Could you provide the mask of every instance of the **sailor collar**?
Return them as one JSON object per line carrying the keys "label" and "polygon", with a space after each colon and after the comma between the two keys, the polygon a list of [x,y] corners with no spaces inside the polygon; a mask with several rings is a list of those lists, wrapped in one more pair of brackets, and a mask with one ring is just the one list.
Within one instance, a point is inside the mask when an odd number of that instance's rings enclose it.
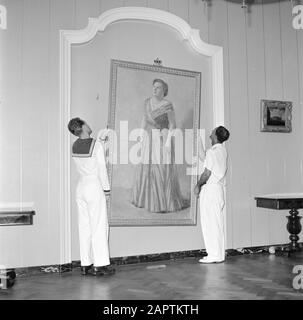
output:
{"label": "sailor collar", "polygon": [[85,158],[91,157],[93,152],[96,140],[95,140],[92,138],[84,139],[80,139],[79,137],[74,143],[72,147],[72,157],[76,157]]}

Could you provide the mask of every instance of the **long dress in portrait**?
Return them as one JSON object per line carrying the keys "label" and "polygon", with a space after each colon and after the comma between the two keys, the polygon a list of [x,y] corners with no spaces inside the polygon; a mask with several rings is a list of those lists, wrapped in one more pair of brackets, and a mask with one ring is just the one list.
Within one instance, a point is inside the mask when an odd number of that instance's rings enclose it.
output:
{"label": "long dress in portrait", "polygon": [[140,208],[144,208],[150,212],[165,213],[178,211],[184,209],[184,203],[179,184],[177,168],[174,160],[175,150],[175,142],[170,138],[170,147],[166,149],[165,145],[170,124],[169,121],[169,112],[174,114],[173,106],[169,101],[163,100],[159,107],[153,109],[151,97],[145,101],[144,110],[144,115],[142,123],[142,129],[144,129],[146,134],[143,137],[141,149],[141,161],[136,167],[135,178],[132,191],[132,204]]}

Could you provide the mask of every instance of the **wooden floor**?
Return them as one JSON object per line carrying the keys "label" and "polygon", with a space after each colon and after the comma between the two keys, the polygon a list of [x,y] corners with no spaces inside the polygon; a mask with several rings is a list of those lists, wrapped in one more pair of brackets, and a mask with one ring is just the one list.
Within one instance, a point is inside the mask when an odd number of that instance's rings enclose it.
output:
{"label": "wooden floor", "polygon": [[[149,299],[187,299],[191,300],[202,299],[295,299],[303,299],[303,290],[293,290],[292,282],[295,275],[292,271],[295,265],[303,265],[303,253],[292,258],[263,254],[244,255],[229,257],[225,263],[209,265],[200,265],[196,259],[191,258],[175,261],[163,261],[154,263],[118,266],[116,276],[106,277],[81,276],[79,269],[64,274],[43,274],[27,277],[18,278],[13,288],[6,290],[0,290],[0,300],[17,299],[99,299],[103,300],[128,299],[144,300]],[[161,268],[149,268],[158,265],[166,266]]]}

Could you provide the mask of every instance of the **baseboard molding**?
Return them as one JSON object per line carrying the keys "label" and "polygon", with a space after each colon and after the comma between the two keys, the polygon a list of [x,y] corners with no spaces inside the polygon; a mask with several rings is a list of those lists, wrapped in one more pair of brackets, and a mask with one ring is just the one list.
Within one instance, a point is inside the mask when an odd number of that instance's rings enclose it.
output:
{"label": "baseboard molding", "polygon": [[[119,257],[113,258],[110,259],[112,264],[115,265],[123,265],[143,263],[154,262],[166,260],[175,260],[187,258],[197,258],[202,256],[206,254],[204,249],[202,250],[193,250],[174,252],[168,253],[150,254],[134,256]],[[81,267],[80,266],[80,261],[74,261],[72,262],[73,268]]]}
{"label": "baseboard molding", "polygon": [[72,271],[73,267],[71,262],[67,264],[59,265],[60,264],[53,265],[35,266],[31,267],[17,268],[11,268],[8,270],[14,270],[16,273],[17,277],[25,277],[42,274],[51,273],[59,273],[59,274]]}
{"label": "baseboard molding", "polygon": [[[192,250],[166,253],[152,254],[132,256],[111,258],[111,263],[114,265],[124,265],[155,262],[167,260],[178,260],[188,258],[200,258],[206,254],[205,249],[200,250]],[[60,274],[62,273],[69,272],[80,267],[80,261],[74,261],[68,264],[60,265],[56,265],[38,266],[23,268],[11,268],[8,270],[15,270],[17,277],[24,277],[48,273],[56,273]],[[288,244],[280,244],[276,245],[268,245],[264,246],[248,247],[236,249],[227,249],[226,251],[227,257],[231,256],[247,254],[253,254],[268,253],[270,247],[274,247],[277,249],[283,249],[288,247]],[[299,243],[300,248],[303,248],[303,242]]]}

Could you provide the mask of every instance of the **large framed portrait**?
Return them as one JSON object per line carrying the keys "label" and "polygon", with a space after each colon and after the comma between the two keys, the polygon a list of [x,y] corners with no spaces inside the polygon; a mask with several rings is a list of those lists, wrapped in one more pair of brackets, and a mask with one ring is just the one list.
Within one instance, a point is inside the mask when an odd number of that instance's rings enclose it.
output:
{"label": "large framed portrait", "polygon": [[195,162],[197,151],[197,142],[200,114],[201,73],[199,72],[119,60],[111,60],[109,112],[108,126],[110,130],[108,159],[109,163],[109,177],[111,185],[111,197],[109,203],[109,221],[112,226],[140,226],[195,225],[197,220],[197,199],[193,193],[193,188],[197,181],[197,173]]}
{"label": "large framed portrait", "polygon": [[287,101],[267,100],[263,99],[261,102],[261,132],[281,132],[288,133],[292,131],[292,126],[291,122],[292,118],[292,102]]}

